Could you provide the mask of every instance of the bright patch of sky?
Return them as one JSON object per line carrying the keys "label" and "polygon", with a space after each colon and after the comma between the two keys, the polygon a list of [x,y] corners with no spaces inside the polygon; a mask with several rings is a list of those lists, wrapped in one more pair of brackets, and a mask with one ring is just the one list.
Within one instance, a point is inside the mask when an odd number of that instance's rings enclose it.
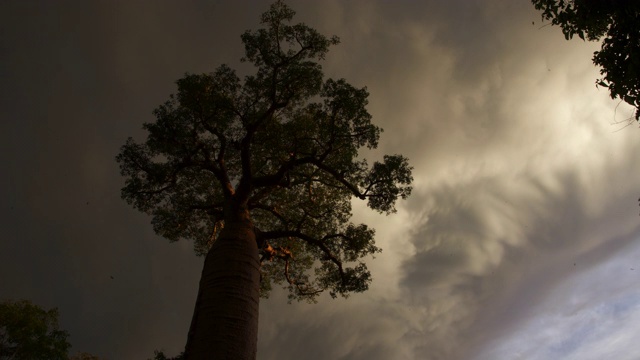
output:
{"label": "bright patch of sky", "polygon": [[636,243],[622,251],[617,255],[587,271],[582,272],[562,282],[538,308],[534,313],[539,314],[525,322],[507,337],[496,341],[476,359],[517,359],[540,360],[555,359],[578,360],[605,359],[630,360],[640,358],[640,347],[634,345],[640,332],[640,289],[637,285],[640,278],[640,243]]}

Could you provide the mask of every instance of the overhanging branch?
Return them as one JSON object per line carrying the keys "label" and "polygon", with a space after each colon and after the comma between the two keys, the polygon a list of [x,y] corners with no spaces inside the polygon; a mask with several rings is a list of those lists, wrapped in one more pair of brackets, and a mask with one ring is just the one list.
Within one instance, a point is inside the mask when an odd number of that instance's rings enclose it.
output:
{"label": "overhanging branch", "polygon": [[352,192],[353,195],[361,199],[366,199],[366,195],[361,192],[359,188],[355,185],[349,182],[345,177],[329,166],[326,165],[320,161],[313,161],[312,163],[320,169],[328,173],[338,181],[344,185],[348,190]]}
{"label": "overhanging branch", "polygon": [[317,246],[324,254],[326,259],[334,263],[337,267],[343,284],[347,284],[346,275],[344,271],[342,261],[322,242],[325,240],[336,235],[330,235],[326,236],[322,239],[317,239],[299,231],[289,230],[276,230],[274,231],[261,232],[260,235],[265,241],[271,239],[293,237],[301,239],[309,244]]}

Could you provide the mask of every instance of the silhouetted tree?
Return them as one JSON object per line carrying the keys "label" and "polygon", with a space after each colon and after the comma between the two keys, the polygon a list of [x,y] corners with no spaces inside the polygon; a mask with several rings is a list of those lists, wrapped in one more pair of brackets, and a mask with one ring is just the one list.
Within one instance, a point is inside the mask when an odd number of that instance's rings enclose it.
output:
{"label": "silhouetted tree", "polygon": [[163,351],[154,351],[154,358],[148,360],[183,360],[184,358],[184,353],[180,353],[180,354],[174,357],[169,357],[165,355]]}
{"label": "silhouetted tree", "polygon": [[101,360],[101,358],[95,355],[88,353],[84,352],[80,352],[70,357],[69,360]]}
{"label": "silhouetted tree", "polygon": [[151,215],[155,232],[170,240],[191,239],[197,253],[206,256],[184,358],[191,359],[254,359],[256,355],[259,296],[267,296],[273,283],[283,285],[290,290],[290,299],[313,300],[326,289],[333,297],[366,290],[372,278],[362,258],[381,250],[374,245],[374,231],[365,225],[350,223],[352,197],[368,201],[371,208],[383,213],[394,213],[396,200],[410,195],[411,169],[405,157],[394,154],[370,165],[358,156],[359,147],[377,147],[381,129],[373,125],[366,109],[368,92],[350,85],[344,80],[325,79],[320,64],[330,46],[339,43],[338,37],[327,38],[304,24],[290,24],[295,12],[279,0],[260,19],[265,28],[244,32],[245,60],[255,66],[256,72],[241,80],[230,67],[223,65],[210,74],[188,75],[177,81],[177,94],[155,110],[155,122],[143,125],[149,133],[145,142],[127,141],[117,158],[126,181],[121,196],[135,208]]}
{"label": "silhouetted tree", "polygon": [[0,360],[37,360],[41,359],[46,360],[100,360],[99,357],[85,352],[81,352],[69,357],[68,352],[72,345],[68,342],[69,332],[59,329],[57,308],[45,310],[27,300],[14,301],[6,300],[0,303]]}
{"label": "silhouetted tree", "polygon": [[593,62],[602,68],[600,72],[603,77],[595,82],[599,85],[608,88],[612,99],[619,98],[636,108],[635,117],[637,121],[640,117],[640,1],[636,0],[532,0],[535,8],[542,11],[542,19],[551,21],[551,24],[560,26],[567,40],[576,35],[584,40],[594,41],[602,39],[601,50],[594,53]]}
{"label": "silhouetted tree", "polygon": [[66,360],[68,350],[71,346],[67,339],[69,335],[66,331],[58,329],[58,309],[45,310],[26,300],[14,301],[7,300],[0,303],[0,360]]}

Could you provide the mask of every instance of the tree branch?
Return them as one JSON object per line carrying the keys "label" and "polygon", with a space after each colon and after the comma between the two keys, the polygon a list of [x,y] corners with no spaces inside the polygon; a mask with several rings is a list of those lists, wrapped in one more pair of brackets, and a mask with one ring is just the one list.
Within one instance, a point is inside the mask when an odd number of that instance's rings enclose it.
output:
{"label": "tree branch", "polygon": [[286,280],[290,285],[295,287],[299,295],[304,296],[314,296],[326,290],[326,287],[322,288],[313,288],[309,282],[310,281],[302,281],[291,277],[289,269],[290,261],[294,258],[291,252],[288,248],[279,246],[274,248],[266,241],[262,251],[261,264],[265,259],[271,261],[275,258],[279,259],[285,262],[284,269],[284,275]]}
{"label": "tree branch", "polygon": [[289,230],[276,230],[274,231],[261,232],[262,239],[266,240],[279,238],[292,237],[298,238],[310,244],[317,246],[325,255],[326,259],[334,263],[337,267],[343,284],[347,284],[346,275],[343,268],[342,262],[322,241],[335,236],[337,234],[326,236],[321,240],[314,238],[299,231]]}
{"label": "tree branch", "polygon": [[317,160],[312,162],[316,166],[320,169],[328,173],[329,174],[342,184],[349,190],[353,193],[353,195],[361,199],[366,199],[366,195],[360,192],[360,189],[355,185],[351,183],[342,175],[332,168]]}
{"label": "tree branch", "polygon": [[250,203],[249,206],[249,210],[257,209],[265,211],[269,213],[281,221],[284,225],[288,224],[288,220],[282,215],[278,212],[276,208],[272,206],[271,207],[258,203]]}
{"label": "tree branch", "polygon": [[253,185],[255,188],[276,186],[280,184],[283,180],[288,172],[292,170],[301,165],[313,163],[316,159],[312,157],[306,157],[297,159],[293,157],[283,163],[275,173],[253,178]]}

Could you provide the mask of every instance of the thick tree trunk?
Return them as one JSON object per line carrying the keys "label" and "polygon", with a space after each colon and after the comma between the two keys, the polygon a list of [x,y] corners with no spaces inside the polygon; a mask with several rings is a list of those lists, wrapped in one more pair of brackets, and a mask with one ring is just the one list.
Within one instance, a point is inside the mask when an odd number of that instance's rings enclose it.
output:
{"label": "thick tree trunk", "polygon": [[238,221],[228,222],[207,255],[201,277],[192,323],[189,331],[185,353],[185,359],[190,360],[210,359],[223,360],[252,360],[256,359],[257,345],[259,293],[260,276],[258,251],[255,232],[250,220],[244,219]]}

